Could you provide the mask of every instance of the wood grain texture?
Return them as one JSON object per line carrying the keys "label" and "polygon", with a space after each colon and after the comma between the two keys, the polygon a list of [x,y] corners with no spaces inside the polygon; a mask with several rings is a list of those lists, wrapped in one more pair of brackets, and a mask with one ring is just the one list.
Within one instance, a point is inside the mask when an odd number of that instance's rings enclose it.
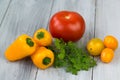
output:
{"label": "wood grain texture", "polygon": [[35,30],[41,27],[42,27],[46,28],[48,23],[48,19],[50,15],[49,12],[50,14],[52,3],[52,1],[48,0],[12,0],[12,1],[7,12],[2,24],[1,23],[0,32],[0,37],[1,35],[0,44],[0,80],[35,80],[36,76],[37,68],[34,66],[29,58],[20,61],[14,62],[10,62],[5,59],[4,54],[4,53],[6,49],[14,40],[16,38],[20,35],[25,33],[31,36],[32,36]]}
{"label": "wood grain texture", "polygon": [[[95,35],[96,37],[100,37],[102,39],[107,35],[111,35],[115,36],[118,40],[120,43],[120,7],[119,9],[120,5],[120,0],[97,0],[96,15],[96,24]],[[115,52],[115,55],[113,61],[111,63],[107,64],[101,62],[99,58],[98,59],[98,64],[96,68],[94,68],[93,75],[93,80],[120,80],[120,75],[119,77],[120,71],[120,44],[119,47]]]}
{"label": "wood grain texture", "polygon": [[56,69],[52,67],[48,69],[44,70],[37,69],[33,64],[29,57],[20,61],[14,62],[10,62],[5,59],[4,54],[4,53],[6,49],[13,41],[16,38],[21,34],[25,33],[31,36],[33,35],[34,31],[41,27],[47,28],[49,31],[48,27],[49,21],[52,16],[57,12],[62,10],[66,10],[75,11],[81,14],[85,20],[86,24],[86,29],[85,33],[80,41],[77,42],[77,43],[79,47],[84,46],[87,44],[88,40],[94,37],[98,37],[102,39],[107,35],[114,35],[118,40],[120,42],[120,14],[120,8],[119,10],[120,4],[120,0],[0,0],[0,80],[120,80],[120,75],[119,77],[120,71],[120,44],[119,47],[115,52],[115,56],[112,62],[108,64],[102,63],[99,58],[95,58],[97,59],[97,64],[98,64],[95,68],[91,69],[88,71],[80,71],[77,75],[73,75],[69,73],[66,73],[64,69],[60,68],[61,69]]}
{"label": "wood grain texture", "polygon": [[[74,0],[54,0],[53,8],[52,9],[51,15],[50,19],[56,12],[63,10],[66,10],[75,11],[79,13],[84,17],[86,24],[86,31],[83,38],[79,41],[77,42],[78,46],[82,46],[81,45],[85,46],[87,41],[92,37],[94,37],[94,23],[95,7],[95,0],[76,0],[78,1]],[[36,80],[49,80],[47,79],[52,80],[91,80],[92,74],[92,69],[91,69],[88,71],[81,71],[77,74],[79,75],[73,75],[69,73],[66,73],[64,69],[58,69],[50,68],[46,70],[38,70],[38,72]],[[86,76],[87,74],[87,78]]]}
{"label": "wood grain texture", "polygon": [[1,23],[1,22],[5,15],[10,3],[10,0],[0,0],[0,25]]}

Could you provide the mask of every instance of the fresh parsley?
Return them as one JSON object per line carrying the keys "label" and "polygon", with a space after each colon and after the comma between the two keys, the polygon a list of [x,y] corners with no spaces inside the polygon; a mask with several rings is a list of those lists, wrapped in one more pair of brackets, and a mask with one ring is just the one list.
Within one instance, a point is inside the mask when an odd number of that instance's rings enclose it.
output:
{"label": "fresh parsley", "polygon": [[70,41],[71,42],[67,42],[67,43],[60,39],[55,38],[54,43],[54,44],[48,47],[50,49],[54,52],[55,58],[53,66],[57,68],[61,67],[66,68],[64,69],[68,72],[72,72],[70,73],[77,75],[78,71],[83,70],[89,70],[89,68],[94,67],[96,65],[96,61],[89,55],[88,55],[86,51],[81,48],[78,47],[78,45],[77,47],[75,43]]}

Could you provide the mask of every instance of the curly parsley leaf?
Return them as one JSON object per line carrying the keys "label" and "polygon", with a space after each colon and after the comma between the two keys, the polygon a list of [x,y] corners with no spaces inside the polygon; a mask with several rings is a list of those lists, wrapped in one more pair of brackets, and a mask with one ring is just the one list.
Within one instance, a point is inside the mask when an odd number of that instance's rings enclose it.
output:
{"label": "curly parsley leaf", "polygon": [[89,55],[88,55],[86,51],[81,48],[77,47],[75,43],[71,42],[67,42],[67,43],[62,40],[63,39],[58,39],[56,38],[53,45],[49,46],[49,50],[50,49],[54,52],[55,58],[53,66],[56,67],[63,67],[65,68],[67,72],[71,72],[71,73],[76,75],[78,72],[78,71],[83,70],[89,70],[89,68],[94,67],[96,65],[96,61]]}

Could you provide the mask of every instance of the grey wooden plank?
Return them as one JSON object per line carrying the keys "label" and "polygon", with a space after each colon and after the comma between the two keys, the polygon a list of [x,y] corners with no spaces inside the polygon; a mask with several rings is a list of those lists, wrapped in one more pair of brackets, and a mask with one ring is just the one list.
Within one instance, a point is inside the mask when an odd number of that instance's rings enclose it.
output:
{"label": "grey wooden plank", "polygon": [[41,27],[42,27],[46,28],[47,26],[48,21],[50,14],[52,3],[52,1],[48,0],[12,0],[12,1],[9,8],[7,12],[4,20],[2,24],[1,23],[0,32],[0,37],[1,35],[0,42],[0,80],[35,80],[37,69],[32,63],[32,61],[28,58],[20,61],[14,62],[10,62],[5,59],[4,54],[4,53],[6,49],[13,41],[18,36],[24,33],[29,35],[32,36],[35,30]]}
{"label": "grey wooden plank", "polygon": [[[94,37],[94,23],[95,7],[95,0],[76,0],[78,1],[74,0],[54,0],[54,4],[52,9],[51,16],[57,12],[62,10],[66,10],[75,11],[81,14],[84,18],[86,22],[86,29],[85,33],[83,37],[80,41],[76,42],[78,43],[78,46],[86,46],[87,41],[91,38]],[[54,69],[52,66],[51,68],[44,70],[38,70],[37,80],[41,79],[42,80],[49,80],[47,79],[52,80],[91,80],[92,76],[92,72],[91,68],[89,71],[80,71],[76,76],[69,73],[67,73],[63,70],[65,69]]]}
{"label": "grey wooden plank", "polygon": [[1,23],[1,22],[9,6],[10,2],[10,0],[0,0],[0,25]]}
{"label": "grey wooden plank", "polygon": [[[95,34],[97,38],[98,37],[102,39],[107,35],[111,35],[115,36],[118,40],[120,43],[120,32],[119,34],[120,28],[120,14],[119,16],[120,12],[120,8],[119,10],[120,4],[120,0],[97,0],[96,16],[96,28],[95,32],[96,30]],[[120,44],[119,47],[115,52],[115,55],[113,61],[110,63],[106,64],[101,62],[99,58],[98,59],[98,64],[96,68],[94,68],[93,75],[94,75],[93,80],[120,80],[120,75],[119,77],[120,71]]]}

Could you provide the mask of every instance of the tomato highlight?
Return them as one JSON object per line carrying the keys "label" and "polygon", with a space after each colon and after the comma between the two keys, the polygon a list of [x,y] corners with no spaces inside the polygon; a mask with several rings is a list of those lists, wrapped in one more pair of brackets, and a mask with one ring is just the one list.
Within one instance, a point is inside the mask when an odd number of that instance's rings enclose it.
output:
{"label": "tomato highlight", "polygon": [[49,27],[50,33],[51,33],[53,37],[61,39],[59,38],[61,38],[66,42],[71,41],[76,42],[74,41],[78,41],[83,35],[85,31],[85,22],[82,16],[76,12],[68,11],[59,11],[61,12],[56,12],[58,13],[54,14],[50,20]]}

